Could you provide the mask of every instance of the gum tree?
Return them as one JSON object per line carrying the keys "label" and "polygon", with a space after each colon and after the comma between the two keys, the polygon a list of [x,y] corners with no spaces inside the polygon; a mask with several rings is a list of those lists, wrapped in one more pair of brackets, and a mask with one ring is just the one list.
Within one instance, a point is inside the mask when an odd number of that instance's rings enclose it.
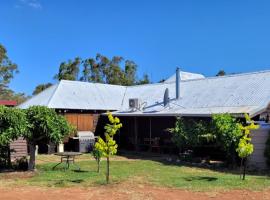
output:
{"label": "gum tree", "polygon": [[25,110],[26,115],[29,125],[29,130],[24,135],[25,139],[26,139],[29,146],[30,152],[30,158],[28,168],[30,170],[35,170],[35,156],[36,146],[39,141],[45,141],[49,142],[57,143],[61,142],[64,137],[72,132],[73,128],[69,124],[63,116],[59,115],[52,109],[48,108],[44,106],[33,106]]}
{"label": "gum tree", "polygon": [[105,128],[105,134],[104,132],[105,140],[103,140],[100,136],[95,144],[95,149],[100,152],[102,152],[102,156],[105,157],[106,157],[107,161],[106,180],[107,184],[109,183],[110,173],[110,157],[111,155],[115,155],[117,152],[118,144],[117,146],[116,142],[113,137],[119,130],[122,126],[122,125],[120,122],[119,118],[115,117],[109,112],[107,113],[108,115],[109,123],[105,125],[104,130]]}

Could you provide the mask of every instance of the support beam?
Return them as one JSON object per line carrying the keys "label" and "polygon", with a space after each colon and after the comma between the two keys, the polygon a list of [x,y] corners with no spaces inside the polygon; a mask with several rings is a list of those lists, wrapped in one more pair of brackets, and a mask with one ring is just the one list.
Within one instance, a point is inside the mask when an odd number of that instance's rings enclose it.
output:
{"label": "support beam", "polygon": [[134,137],[135,135],[134,139],[135,151],[138,151],[138,128],[137,117],[134,117]]}

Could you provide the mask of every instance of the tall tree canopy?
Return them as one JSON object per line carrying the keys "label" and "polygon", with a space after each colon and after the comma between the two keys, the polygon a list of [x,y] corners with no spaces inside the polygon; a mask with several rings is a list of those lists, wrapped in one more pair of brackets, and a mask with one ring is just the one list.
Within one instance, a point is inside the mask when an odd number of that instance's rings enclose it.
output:
{"label": "tall tree canopy", "polygon": [[78,80],[88,82],[105,83],[110,84],[123,85],[127,85],[146,84],[150,82],[148,76],[144,75],[143,79],[138,79],[136,75],[137,73],[137,65],[134,61],[126,60],[122,57],[118,56],[114,56],[110,59],[107,57],[100,54],[97,54],[95,58],[89,58],[82,60],[78,57],[73,60],[68,61],[68,63],[64,62],[60,64],[59,68],[59,72],[54,77],[58,80]]}
{"label": "tall tree canopy", "polygon": [[52,83],[44,83],[46,84],[41,84],[37,85],[32,94],[35,95],[36,95],[41,92],[53,85]]}
{"label": "tall tree canopy", "polygon": [[59,67],[59,70],[58,73],[53,77],[57,80],[77,80],[80,68],[81,60],[79,57],[77,57],[73,60],[69,60],[68,62],[62,62]]}
{"label": "tall tree canopy", "polygon": [[14,76],[15,73],[18,73],[18,69],[17,65],[10,60],[7,54],[7,51],[4,46],[0,44],[0,86],[6,86]]}
{"label": "tall tree canopy", "polygon": [[16,93],[9,88],[8,85],[13,78],[15,74],[19,72],[18,69],[17,65],[10,60],[7,54],[7,52],[6,48],[2,45],[0,43],[0,99],[11,100],[15,100],[19,103],[20,103],[26,100],[27,97],[22,93]]}

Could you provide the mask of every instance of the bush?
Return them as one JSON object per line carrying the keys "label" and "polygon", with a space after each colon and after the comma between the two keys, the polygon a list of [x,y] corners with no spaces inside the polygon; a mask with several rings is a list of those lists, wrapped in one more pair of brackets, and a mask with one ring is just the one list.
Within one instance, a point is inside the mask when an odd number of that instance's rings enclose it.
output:
{"label": "bush", "polygon": [[12,165],[13,169],[17,170],[21,170],[26,171],[28,168],[28,161],[26,157],[22,157],[22,158],[16,160]]}

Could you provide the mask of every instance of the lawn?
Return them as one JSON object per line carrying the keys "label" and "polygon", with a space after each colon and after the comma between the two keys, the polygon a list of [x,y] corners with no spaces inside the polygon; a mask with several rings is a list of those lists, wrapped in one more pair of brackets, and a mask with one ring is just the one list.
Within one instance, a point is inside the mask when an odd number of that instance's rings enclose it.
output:
{"label": "lawn", "polygon": [[[228,171],[221,172],[212,170],[194,167],[182,166],[176,163],[170,163],[163,160],[154,160],[128,159],[124,157],[116,156],[111,162],[111,183],[116,184],[127,181],[137,184],[148,184],[157,186],[186,189],[196,191],[205,191],[222,190],[239,189],[260,190],[270,188],[270,180],[268,176],[264,175],[248,175],[245,181],[240,180],[239,175]],[[77,164],[81,166],[81,171],[76,171],[74,166],[71,165],[70,169],[65,172],[61,166],[55,170],[51,169],[57,162],[58,157],[52,156],[38,156],[37,172],[23,178],[16,175],[10,176],[4,173],[0,174],[0,186],[23,185],[54,187],[62,187],[79,186],[83,187],[105,185],[105,161],[101,161],[101,171],[99,175],[96,171],[96,162],[90,157],[92,156],[86,154],[81,157]]]}

